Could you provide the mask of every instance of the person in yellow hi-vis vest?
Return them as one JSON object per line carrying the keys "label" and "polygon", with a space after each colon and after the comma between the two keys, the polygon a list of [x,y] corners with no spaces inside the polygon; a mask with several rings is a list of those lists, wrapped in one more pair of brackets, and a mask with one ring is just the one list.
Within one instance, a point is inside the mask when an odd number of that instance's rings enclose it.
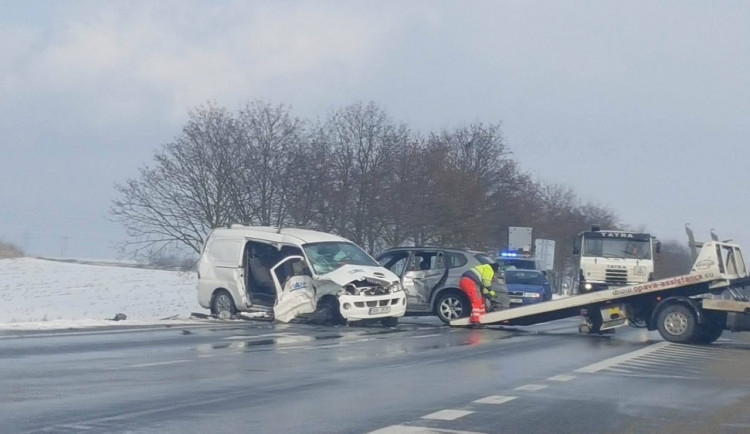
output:
{"label": "person in yellow hi-vis vest", "polygon": [[459,281],[459,287],[468,297],[471,303],[472,307],[470,318],[470,324],[478,324],[481,316],[485,313],[485,307],[484,296],[495,297],[495,292],[491,287],[494,276],[498,269],[498,263],[491,264],[482,264],[471,268],[464,273]]}

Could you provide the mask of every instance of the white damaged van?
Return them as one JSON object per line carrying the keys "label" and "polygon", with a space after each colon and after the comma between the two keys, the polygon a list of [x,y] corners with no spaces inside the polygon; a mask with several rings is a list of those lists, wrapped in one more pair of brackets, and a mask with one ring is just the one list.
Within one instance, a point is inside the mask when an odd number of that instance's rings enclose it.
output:
{"label": "white damaged van", "polygon": [[360,247],[346,239],[332,234],[304,229],[238,225],[234,224],[229,227],[212,229],[204,245],[198,268],[198,302],[217,317],[226,318],[243,311],[272,311],[275,320],[288,322],[297,317],[307,317],[312,320],[340,323],[378,318],[384,326],[395,326],[406,310],[406,297],[398,277],[380,265]]}

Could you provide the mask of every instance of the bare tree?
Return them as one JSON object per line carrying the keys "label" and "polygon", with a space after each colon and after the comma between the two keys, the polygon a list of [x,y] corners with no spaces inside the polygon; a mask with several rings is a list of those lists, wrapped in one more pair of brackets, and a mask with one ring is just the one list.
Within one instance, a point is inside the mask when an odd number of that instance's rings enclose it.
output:
{"label": "bare tree", "polygon": [[296,182],[295,169],[296,156],[294,152],[298,150],[302,135],[300,121],[291,117],[288,108],[282,105],[274,106],[261,101],[256,101],[246,105],[239,113],[239,137],[237,151],[239,166],[233,175],[238,179],[231,196],[232,204],[240,221],[248,223],[280,226],[288,214],[288,197]]}
{"label": "bare tree", "polygon": [[234,189],[236,166],[235,144],[238,137],[238,126],[236,120],[222,108],[209,104],[190,113],[189,121],[179,136],[172,142],[165,145],[154,155],[154,166],[140,169],[140,177],[115,186],[120,198],[113,201],[110,214],[114,221],[122,223],[131,239],[120,246],[123,253],[131,255],[148,254],[153,255],[169,246],[182,245],[198,253],[208,231],[212,228],[230,223],[235,219],[228,193]]}
{"label": "bare tree", "polygon": [[333,219],[332,224],[336,231],[373,251],[376,245],[382,238],[386,216],[388,200],[385,196],[388,179],[393,176],[390,169],[395,153],[395,149],[408,141],[408,131],[405,127],[399,128],[392,122],[384,111],[372,102],[368,104],[357,103],[333,113],[325,127],[332,152],[332,168],[334,180],[329,201]]}
{"label": "bare tree", "polygon": [[303,226],[344,235],[371,251],[389,246],[406,243],[464,247],[489,251],[507,244],[508,226],[534,226],[536,235],[558,241],[556,258],[564,264],[570,256],[569,240],[595,222],[616,229],[617,217],[611,210],[591,203],[582,204],[570,188],[533,180],[521,168],[505,144],[499,124],[475,123],[422,136],[393,121],[384,110],[373,103],[356,103],[332,112],[325,121],[314,124],[294,118],[286,106],[257,101],[246,104],[234,115],[212,103],[194,110],[180,135],[156,152],[152,166],[140,169],[139,177],[114,186],[120,197],[112,203],[111,217],[124,225],[131,239],[121,247],[128,254],[148,253],[153,257],[164,256],[168,247],[181,246],[198,253],[209,229],[235,222],[251,224]]}

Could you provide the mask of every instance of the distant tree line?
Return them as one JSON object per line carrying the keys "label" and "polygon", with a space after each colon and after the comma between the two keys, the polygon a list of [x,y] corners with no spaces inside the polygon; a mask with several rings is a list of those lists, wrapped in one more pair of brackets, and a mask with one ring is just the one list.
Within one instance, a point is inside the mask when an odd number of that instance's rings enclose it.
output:
{"label": "distant tree line", "polygon": [[556,268],[563,269],[572,264],[572,244],[575,234],[595,223],[612,230],[621,226],[615,213],[605,207],[582,201],[570,187],[533,179],[516,161],[504,141],[500,124],[479,122],[422,133],[394,120],[375,103],[357,103],[335,110],[322,120],[304,120],[294,117],[287,106],[254,101],[233,112],[212,103],[193,109],[180,134],[156,151],[152,165],[140,169],[140,176],[115,186],[118,196],[110,210],[112,218],[124,225],[131,239],[122,246],[124,253],[153,255],[176,246],[198,253],[210,229],[234,223],[303,227],[340,234],[374,253],[387,247],[405,244],[451,246],[494,252],[507,244],[508,226],[526,226],[534,228],[534,237],[556,240]]}

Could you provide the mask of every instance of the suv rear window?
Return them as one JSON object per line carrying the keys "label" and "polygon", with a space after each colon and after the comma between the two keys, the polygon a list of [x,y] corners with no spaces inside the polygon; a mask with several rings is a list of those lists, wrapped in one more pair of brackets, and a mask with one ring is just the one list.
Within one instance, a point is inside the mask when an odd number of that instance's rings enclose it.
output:
{"label": "suv rear window", "polygon": [[490,264],[495,262],[492,258],[491,256],[485,254],[480,253],[476,254],[475,253],[475,258],[482,264]]}
{"label": "suv rear window", "polygon": [[466,265],[468,261],[464,255],[458,253],[446,252],[448,268],[458,268]]}

